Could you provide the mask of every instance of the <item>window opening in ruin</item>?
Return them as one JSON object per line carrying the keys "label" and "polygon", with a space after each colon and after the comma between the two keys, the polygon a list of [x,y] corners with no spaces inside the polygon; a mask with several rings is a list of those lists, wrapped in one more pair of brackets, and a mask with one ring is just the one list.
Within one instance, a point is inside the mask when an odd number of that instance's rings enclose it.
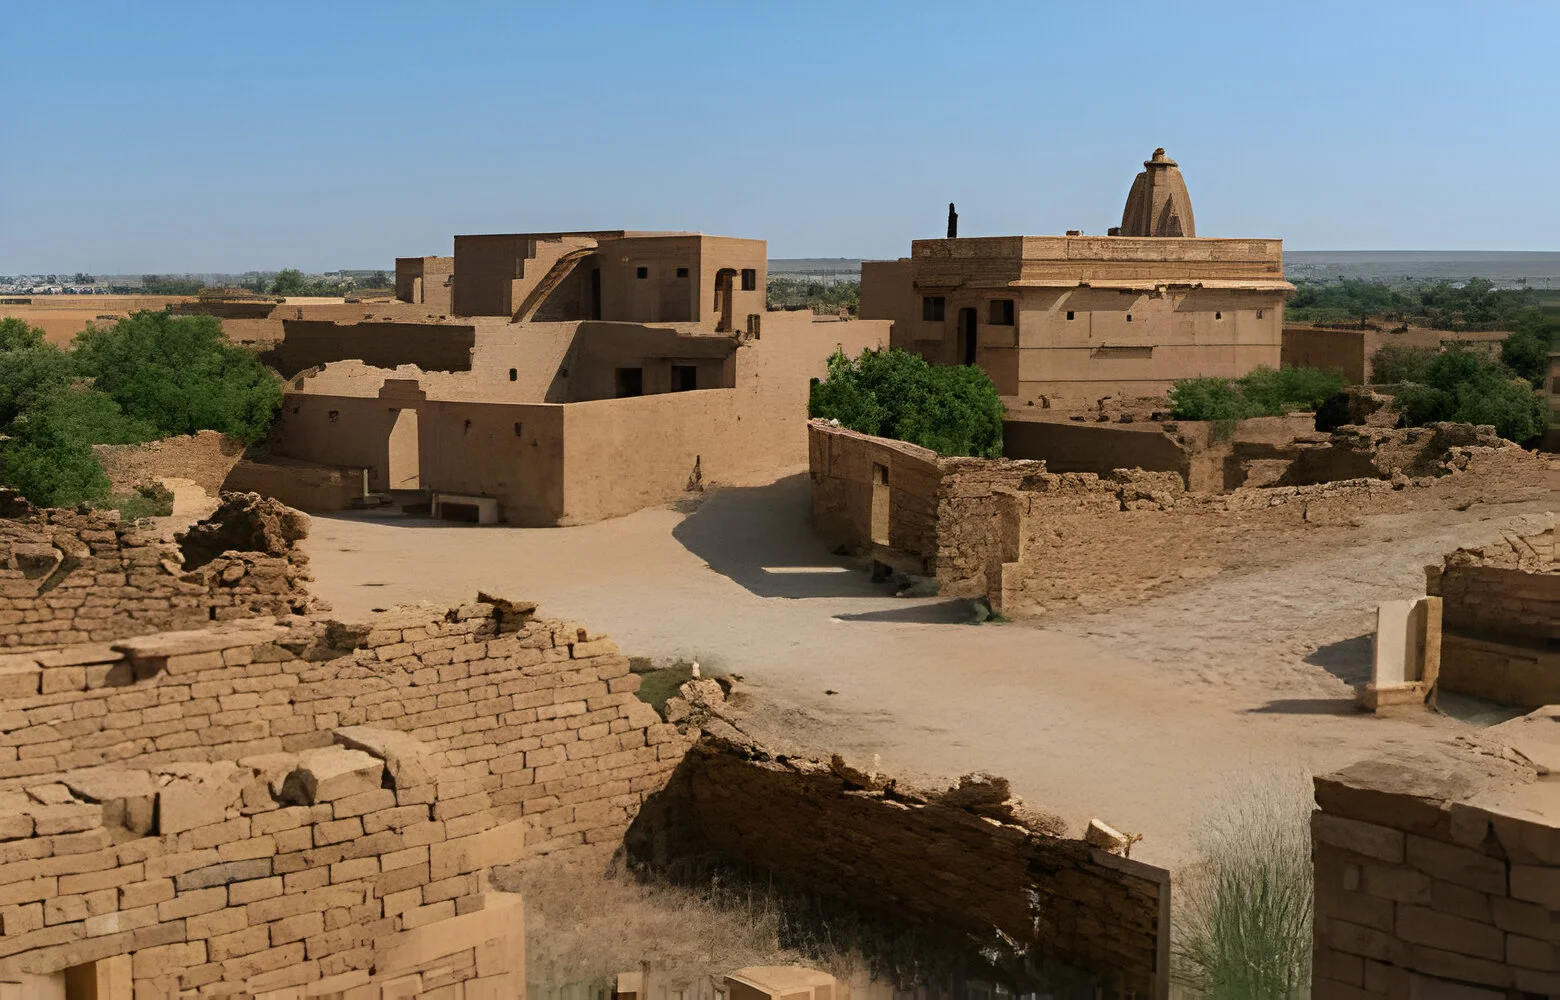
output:
{"label": "window opening in ruin", "polygon": [[510,368],[508,371],[508,377],[511,382],[517,381],[517,368]]}
{"label": "window opening in ruin", "polygon": [[472,420],[468,418],[464,420],[463,433],[469,434],[469,432],[472,426]]}
{"label": "window opening in ruin", "polygon": [[941,296],[927,296],[922,299],[922,321],[943,321],[945,313],[945,299]]}
{"label": "window opening in ruin", "polygon": [[336,423],[339,418],[339,410],[331,410],[327,412],[328,421],[331,423]]}
{"label": "window opening in ruin", "polygon": [[689,275],[689,267],[676,267],[676,278],[687,278]]}
{"label": "window opening in ruin", "polygon": [[752,291],[757,289],[756,269],[749,268],[741,270],[741,289],[745,291]]}
{"label": "window opening in ruin", "polygon": [[759,339],[761,335],[761,314],[748,314],[747,319],[747,332],[755,339]]}
{"label": "window opening in ruin", "polygon": [[959,340],[958,347],[962,365],[972,365],[976,363],[977,329],[977,317],[976,310],[973,306],[959,309]]}
{"label": "window opening in ruin", "polygon": [[520,437],[523,435],[523,422],[514,422],[514,430],[515,436]]}
{"label": "window opening in ruin", "polygon": [[631,368],[616,368],[616,398],[634,397],[643,395],[643,369],[638,367]]}
{"label": "window opening in ruin", "polygon": [[737,276],[735,270],[730,268],[720,268],[715,275],[713,310],[719,315],[715,332],[728,333],[733,332],[733,306],[731,293]]}
{"label": "window opening in ruin", "polygon": [[887,466],[874,463],[872,481],[873,485],[870,534],[873,544],[889,545],[890,498],[889,473]]}
{"label": "window opening in ruin", "polygon": [[1215,320],[1222,320],[1222,311],[1216,311],[1215,316]]}
{"label": "window opening in ruin", "polygon": [[636,279],[648,279],[648,267],[644,266],[640,266],[636,268]]}
{"label": "window opening in ruin", "polygon": [[1256,319],[1262,319],[1264,315],[1265,309],[1257,309],[1256,312]]}
{"label": "window opening in ruin", "polygon": [[989,323],[993,325],[1004,325],[1009,326],[1014,325],[1014,301],[1010,299],[995,299],[990,302],[990,308]]}
{"label": "window opening in ruin", "polygon": [[1075,319],[1075,311],[1067,311],[1066,316],[1067,321],[1071,321]]}
{"label": "window opening in ruin", "polygon": [[420,481],[418,411],[414,408],[402,408],[397,411],[387,442],[387,487],[391,490],[416,490],[421,488]]}
{"label": "window opening in ruin", "polygon": [[1130,323],[1133,319],[1132,314],[1128,313],[1126,316],[1126,322]]}
{"label": "window opening in ruin", "polygon": [[599,267],[592,269],[590,277],[590,318],[596,320],[601,319],[602,313],[601,303],[602,299],[601,292],[601,272]]}
{"label": "window opening in ruin", "polygon": [[671,392],[690,391],[697,389],[697,368],[693,365],[671,365]]}

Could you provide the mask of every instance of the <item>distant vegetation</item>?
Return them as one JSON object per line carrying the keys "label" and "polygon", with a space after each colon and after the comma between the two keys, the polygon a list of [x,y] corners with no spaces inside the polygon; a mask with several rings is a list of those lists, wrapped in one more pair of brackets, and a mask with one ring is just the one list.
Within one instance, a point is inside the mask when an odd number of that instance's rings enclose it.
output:
{"label": "distant vegetation", "polygon": [[806,308],[820,314],[836,314],[842,309],[855,316],[859,311],[860,281],[827,282],[793,277],[769,277],[767,284],[768,309]]}
{"label": "distant vegetation", "polygon": [[1211,378],[1177,379],[1169,394],[1175,419],[1224,421],[1263,416],[1275,416],[1294,411],[1312,411],[1343,389],[1345,381],[1341,374],[1307,367],[1285,366],[1277,370],[1260,366],[1239,379]]}
{"label": "distant vegetation", "polygon": [[813,381],[809,401],[810,417],[838,420],[842,426],[863,433],[888,437],[927,447],[943,455],[1001,458],[1003,407],[993,384],[982,370],[973,366],[930,365],[922,357],[898,349],[878,350],[866,349],[854,361],[838,350],[829,360],[826,378]]}
{"label": "distant vegetation", "polygon": [[0,481],[39,505],[111,504],[108,480],[92,453],[92,444],[127,444],[210,429],[252,441],[264,434],[281,402],[280,380],[251,352],[225,343],[219,322],[210,316],[175,316],[157,312],[139,312],[106,328],[90,327],[77,336],[70,352],[44,342],[42,331],[14,318],[0,319]]}
{"label": "distant vegetation", "polygon": [[143,275],[141,287],[137,290],[142,294],[153,295],[194,295],[207,286],[203,280],[187,275]]}
{"label": "distant vegetation", "polygon": [[1365,324],[1371,321],[1393,325],[1408,324],[1443,330],[1508,330],[1535,333],[1549,341],[1560,328],[1560,306],[1533,289],[1497,289],[1489,280],[1474,278],[1459,285],[1443,282],[1398,288],[1379,281],[1345,279],[1335,282],[1299,282],[1286,303],[1286,321],[1298,323]]}

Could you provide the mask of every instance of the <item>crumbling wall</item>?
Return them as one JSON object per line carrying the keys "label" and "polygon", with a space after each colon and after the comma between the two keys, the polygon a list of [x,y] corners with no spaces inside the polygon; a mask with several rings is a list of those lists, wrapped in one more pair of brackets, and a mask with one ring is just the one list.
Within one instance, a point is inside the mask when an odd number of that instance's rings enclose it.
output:
{"label": "crumbling wall", "polygon": [[1162,996],[1168,951],[1168,873],[1060,836],[1060,821],[1027,812],[1009,796],[1006,780],[972,775],[945,792],[921,792],[843,766],[771,754],[736,736],[707,737],[689,751],[664,790],[649,800],[624,841],[631,859],[667,871],[733,871],[871,918],[931,947],[969,948],[974,941],[1030,949],[1036,966],[1048,959],[1094,975],[1102,986],[1147,997]]}
{"label": "crumbling wall", "polygon": [[[34,508],[9,491],[0,490],[0,647],[32,647],[106,641],[168,629],[195,628],[214,619],[303,611],[308,608],[306,556],[292,544],[307,531],[307,520],[294,521],[290,539],[265,548],[239,547],[211,552],[202,564],[186,566],[177,547],[145,529],[120,522],[117,513],[63,508]],[[229,502],[212,518],[191,530],[204,537],[213,519],[234,516],[243,506],[263,503],[253,494]]]}
{"label": "crumbling wall", "polygon": [[93,445],[93,452],[110,480],[114,493],[131,493],[136,485],[156,483],[166,478],[179,478],[193,481],[211,496],[216,496],[229,472],[241,457],[245,446],[241,440],[208,429],[192,435],[181,435],[139,444],[121,445]]}
{"label": "crumbling wall", "polygon": [[264,619],[199,631],[160,634],[7,661],[0,674],[0,972],[50,973],[113,955],[131,955],[138,994],[250,995],[301,986],[314,996],[380,983],[385,997],[516,996],[523,968],[518,935],[485,885],[484,870],[528,853],[611,852],[647,793],[661,787],[687,743],[633,694],[639,681],[613,643],[575,623],[536,618],[531,606],[495,600],[449,609],[407,607],[354,623]]}
{"label": "crumbling wall", "polygon": [[1316,780],[1312,835],[1315,881],[1313,992],[1314,997],[1379,998],[1421,996],[1489,997],[1560,995],[1560,933],[1560,829],[1544,805],[1553,787],[1523,755],[1531,727],[1554,728],[1556,720],[1546,717],[1498,727],[1492,734],[1518,725],[1510,744],[1468,739],[1420,752],[1365,762]]}
{"label": "crumbling wall", "polygon": [[364,468],[321,464],[273,456],[261,461],[242,460],[232,469],[223,485],[224,491],[251,492],[275,499],[296,509],[312,512],[328,512],[346,509],[365,495],[367,475]]}
{"label": "crumbling wall", "polygon": [[470,371],[476,337],[474,325],[436,322],[403,322],[376,320],[339,322],[321,319],[284,319],[284,339],[268,354],[268,363],[288,379],[310,368],[342,360],[359,360],[370,366],[388,368],[411,363],[424,371]]}
{"label": "crumbling wall", "polygon": [[1500,542],[1480,549],[1459,549],[1448,556],[1441,566],[1426,567],[1427,594],[1443,598],[1440,688],[1509,705],[1531,707],[1560,702],[1560,656],[1549,648],[1560,635],[1560,575],[1554,563],[1553,530],[1531,537],[1509,535]]}
{"label": "crumbling wall", "polygon": [[1447,465],[1472,448],[1507,451],[1515,446],[1496,435],[1492,427],[1450,423],[1436,423],[1423,427],[1401,428],[1374,426],[1343,426],[1338,428],[1319,446],[1307,447],[1300,452],[1280,481],[1285,485],[1309,485],[1358,478],[1420,477],[1442,475],[1447,469]]}

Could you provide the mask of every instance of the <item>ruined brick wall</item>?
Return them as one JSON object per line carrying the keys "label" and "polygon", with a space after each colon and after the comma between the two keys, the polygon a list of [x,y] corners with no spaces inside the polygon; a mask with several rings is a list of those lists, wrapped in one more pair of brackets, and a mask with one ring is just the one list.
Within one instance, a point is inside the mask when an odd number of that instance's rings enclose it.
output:
{"label": "ruined brick wall", "polygon": [[879,539],[886,537],[888,546],[923,561],[923,569],[935,573],[939,492],[942,474],[935,451],[900,441],[857,433],[814,419],[808,426],[813,525],[830,546],[843,545],[857,551],[869,551],[874,544],[874,502]]}
{"label": "ruined brick wall", "polygon": [[981,775],[945,792],[923,793],[834,764],[771,755],[744,742],[707,736],[687,754],[664,791],[650,799],[624,842],[632,859],[666,871],[729,870],[867,917],[923,946],[916,957],[931,962],[934,950],[970,948],[973,942],[1009,947],[1028,948],[1034,968],[1049,960],[1091,975],[1113,995],[1162,996],[1168,951],[1168,872],[1058,836],[1059,821],[1031,816],[1008,797],[1007,782]]}
{"label": "ruined brick wall", "polygon": [[192,480],[210,495],[217,495],[229,472],[242,456],[245,446],[241,440],[210,430],[204,430],[192,435],[181,435],[139,444],[121,445],[93,445],[93,452],[107,475],[115,493],[130,493],[136,485],[154,483],[166,478],[180,478]]}
{"label": "ruined brick wall", "polygon": [[1027,460],[991,460],[968,458],[942,458],[938,463],[937,503],[935,529],[936,559],[930,566],[941,584],[941,593],[950,596],[982,597],[991,592],[992,586],[1000,582],[999,566],[1016,557],[1011,526],[1004,521],[1004,496],[1015,490],[1023,490],[1046,475],[1046,463]]}
{"label": "ruined brick wall", "polygon": [[1560,702],[1560,656],[1551,651],[1552,640],[1560,637],[1560,578],[1553,561],[1553,530],[1531,537],[1506,536],[1500,543],[1475,550],[1461,549],[1449,555],[1441,566],[1427,566],[1427,594],[1442,597],[1443,615],[1439,684],[1442,689],[1515,706],[1533,707]]}
{"label": "ruined brick wall", "polygon": [[[61,651],[0,667],[0,971],[49,973],[114,955],[131,955],[138,994],[251,995],[303,985],[313,996],[382,981],[384,996],[475,997],[515,995],[519,986],[487,977],[523,973],[523,960],[487,946],[503,933],[482,873],[527,853],[612,851],[646,795],[661,786],[687,742],[633,694],[639,680],[612,642],[574,623],[537,619],[529,607],[498,601],[447,610],[418,607],[383,613],[359,623],[260,620]],[[447,922],[485,914],[457,935]]]}
{"label": "ruined brick wall", "polygon": [[1313,997],[1369,998],[1451,996],[1488,997],[1560,995],[1560,828],[1543,815],[1533,769],[1508,749],[1465,745],[1359,764],[1315,781],[1316,811],[1312,827],[1315,881]]}
{"label": "ruined brick wall", "polygon": [[0,491],[0,649],[108,641],[161,630],[194,628],[218,619],[303,611],[308,605],[303,553],[235,551],[188,570],[178,547],[149,531],[119,521],[117,513],[31,507],[9,492]]}

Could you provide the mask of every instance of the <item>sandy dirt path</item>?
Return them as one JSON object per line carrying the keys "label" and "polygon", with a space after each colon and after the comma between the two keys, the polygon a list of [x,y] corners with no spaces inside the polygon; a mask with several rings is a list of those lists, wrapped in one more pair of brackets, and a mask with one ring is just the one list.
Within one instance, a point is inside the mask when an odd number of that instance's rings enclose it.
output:
{"label": "sandy dirt path", "polygon": [[1380,719],[1354,713],[1347,681],[1368,667],[1368,632],[1377,601],[1423,592],[1422,567],[1458,545],[1478,544],[1538,524],[1544,504],[1375,520],[1357,549],[1323,551],[1303,566],[1213,578],[1186,592],[1111,613],[1038,624],[968,625],[963,602],[898,599],[825,551],[807,531],[808,485],[803,474],[766,487],[718,490],[685,511],[660,508],[593,525],[556,529],[479,528],[364,514],[316,517],[309,542],[316,591],[344,618],[407,601],[468,601],[478,589],[540,602],[547,614],[577,619],[612,635],[630,655],[697,658],[706,667],[742,675],[740,707],[750,728],[825,756],[830,752],[907,777],[944,780],[978,769],[1005,775],[1029,804],[1062,815],[1076,831],[1093,815],[1146,837],[1133,856],[1168,865],[1183,861],[1204,815],[1252,774],[1326,770],[1398,744],[1426,741],[1463,724],[1447,717]]}

